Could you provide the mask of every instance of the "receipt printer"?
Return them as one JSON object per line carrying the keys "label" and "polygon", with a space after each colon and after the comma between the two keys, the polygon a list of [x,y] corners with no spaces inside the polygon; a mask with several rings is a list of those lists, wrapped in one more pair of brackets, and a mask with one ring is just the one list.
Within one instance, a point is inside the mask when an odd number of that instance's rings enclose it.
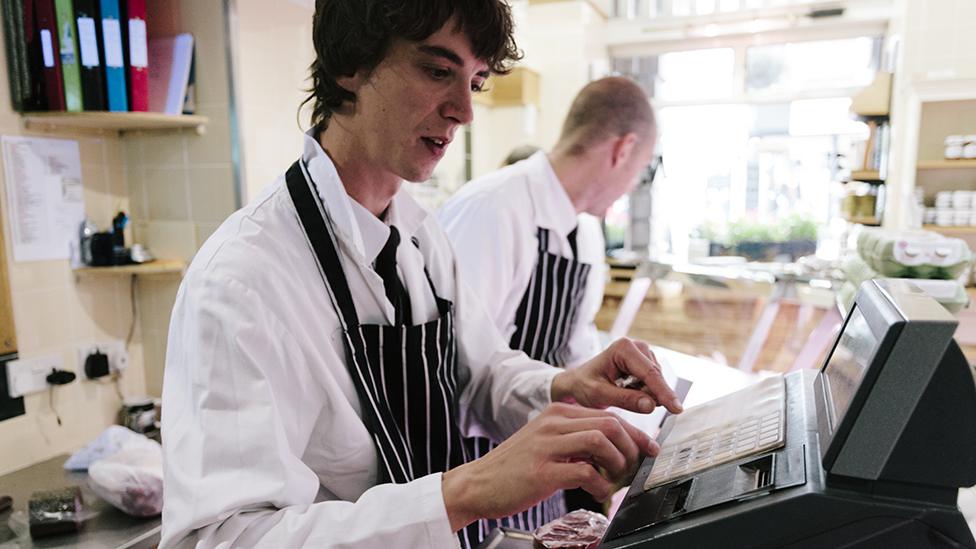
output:
{"label": "receipt printer", "polygon": [[956,505],[958,489],[976,484],[976,385],[973,372],[953,337],[958,322],[943,308],[911,283],[899,280],[869,280],[862,285],[830,354],[819,371],[799,371],[766,379],[747,389],[668,418],[661,432],[662,453],[644,461],[602,541],[601,548],[748,548],[783,547],[800,548],[877,547],[881,548],[976,547],[971,532]]}

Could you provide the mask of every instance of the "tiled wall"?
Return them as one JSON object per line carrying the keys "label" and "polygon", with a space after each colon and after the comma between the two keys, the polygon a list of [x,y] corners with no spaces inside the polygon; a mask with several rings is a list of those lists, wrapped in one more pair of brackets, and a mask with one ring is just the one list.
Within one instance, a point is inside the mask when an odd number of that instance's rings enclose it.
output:
{"label": "tiled wall", "polygon": [[[77,370],[77,347],[91,343],[126,340],[130,324],[129,278],[75,277],[66,260],[22,263],[14,262],[7,219],[10,211],[6,198],[6,182],[0,169],[0,217],[5,226],[7,261],[19,355],[25,359],[60,354],[66,369]],[[70,451],[86,443],[114,421],[120,404],[114,384],[79,380],[54,390],[55,407],[63,423],[59,426],[46,391],[25,396],[26,414],[0,423],[0,474]],[[0,130],[3,135],[29,135],[77,140],[80,148],[86,215],[101,228],[107,229],[115,212],[129,209],[125,188],[125,174],[122,141],[113,134],[60,133],[43,135],[24,131],[21,117],[10,109],[5,63],[0,65]],[[128,397],[146,393],[141,341],[136,337],[129,348],[129,366],[120,381],[121,392]]]}
{"label": "tiled wall", "polygon": [[[145,243],[156,257],[190,260],[203,242],[237,206],[237,194],[231,152],[230,99],[224,19],[222,2],[201,2],[193,0],[167,0],[153,9],[162,10],[173,19],[168,26],[162,24],[163,32],[188,32],[194,35],[196,55],[197,113],[210,118],[205,133],[199,136],[193,129],[163,134],[128,135],[124,141],[124,152],[127,168],[126,173],[136,241]],[[150,395],[159,396],[161,392],[166,343],[170,314],[180,279],[171,277],[144,277],[139,280],[139,305],[142,312],[141,333],[145,348],[146,387]]]}
{"label": "tiled wall", "polygon": [[[211,118],[203,136],[191,131],[116,135],[112,133],[59,133],[50,137],[77,139],[80,145],[87,216],[102,228],[108,228],[113,214],[124,209],[134,221],[126,239],[146,244],[158,257],[191,259],[201,243],[236,206],[237,196],[231,158],[230,105],[222,2],[201,2],[193,0],[161,0],[152,3],[157,30],[192,32],[196,41],[198,112]],[[76,369],[76,348],[86,343],[127,339],[131,321],[130,278],[76,278],[65,261],[13,263],[8,231],[5,231],[14,315],[20,355],[24,358],[60,354],[67,368]],[[58,426],[46,392],[28,395],[25,400],[26,414],[0,423],[0,474],[76,449],[114,422],[120,403],[113,384],[79,380],[55,391],[55,403],[63,424]],[[130,363],[121,380],[120,390],[125,396],[160,395],[168,320],[180,279],[174,275],[137,278],[138,321],[129,351]],[[11,111],[5,63],[0,63],[0,134],[25,136],[20,115]],[[7,215],[6,197],[0,185],[0,213]]]}

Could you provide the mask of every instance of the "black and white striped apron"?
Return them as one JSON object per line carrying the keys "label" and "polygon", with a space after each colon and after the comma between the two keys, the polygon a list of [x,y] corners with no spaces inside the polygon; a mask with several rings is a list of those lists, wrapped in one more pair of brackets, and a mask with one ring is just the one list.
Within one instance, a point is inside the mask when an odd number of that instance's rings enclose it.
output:
{"label": "black and white striped apron", "polygon": [[[363,420],[373,438],[381,462],[379,482],[405,483],[432,473],[445,471],[466,462],[466,453],[457,423],[458,397],[460,393],[456,372],[457,358],[452,303],[438,297],[429,276],[428,280],[439,310],[439,318],[419,325],[402,324],[393,326],[360,324],[353,299],[337,251],[327,213],[317,194],[304,164],[299,160],[286,172],[286,184],[319,267],[328,293],[343,327],[347,366],[361,403]],[[473,547],[479,543],[477,522],[458,533],[462,547]]]}
{"label": "black and white striped apron", "polygon": [[[585,291],[587,279],[592,265],[548,252],[549,230],[540,227],[537,234],[538,242],[538,258],[536,266],[516,313],[515,323],[516,329],[510,340],[510,347],[525,352],[529,357],[563,368],[569,358],[569,342]],[[507,518],[480,521],[484,532],[498,526],[502,526],[531,531],[548,522],[565,514],[566,510],[563,492],[559,492],[527,510]],[[497,445],[489,439],[481,437],[467,440],[468,449],[475,459],[484,455]]]}

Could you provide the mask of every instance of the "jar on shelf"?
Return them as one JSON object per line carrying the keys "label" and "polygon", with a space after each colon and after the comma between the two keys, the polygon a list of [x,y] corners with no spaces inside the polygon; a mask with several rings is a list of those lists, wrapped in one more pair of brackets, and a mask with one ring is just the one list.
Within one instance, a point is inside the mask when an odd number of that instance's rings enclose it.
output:
{"label": "jar on shelf", "polygon": [[964,137],[965,142],[962,153],[962,157],[968,159],[976,159],[976,135],[968,135]]}
{"label": "jar on shelf", "polygon": [[966,140],[964,136],[960,135],[950,135],[945,138],[944,158],[949,159],[959,159],[963,157]]}

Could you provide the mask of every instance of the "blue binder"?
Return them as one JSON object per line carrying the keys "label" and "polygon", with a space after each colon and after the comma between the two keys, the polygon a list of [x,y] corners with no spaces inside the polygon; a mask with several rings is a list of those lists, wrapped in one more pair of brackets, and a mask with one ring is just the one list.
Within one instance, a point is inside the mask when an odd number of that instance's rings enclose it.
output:
{"label": "blue binder", "polygon": [[119,0],[100,0],[101,26],[104,48],[104,60],[106,89],[109,111],[124,112],[129,110],[124,57],[124,47],[122,30],[121,26],[124,22],[120,10]]}

